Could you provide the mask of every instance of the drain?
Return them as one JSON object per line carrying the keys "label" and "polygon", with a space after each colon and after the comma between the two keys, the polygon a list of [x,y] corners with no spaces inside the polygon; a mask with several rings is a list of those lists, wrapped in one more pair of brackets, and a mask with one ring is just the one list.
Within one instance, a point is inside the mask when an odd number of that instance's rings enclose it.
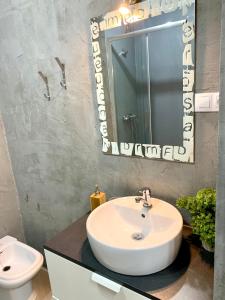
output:
{"label": "drain", "polygon": [[134,233],[133,235],[132,233],[132,238],[135,240],[140,240],[144,239],[144,235],[141,233]]}
{"label": "drain", "polygon": [[10,270],[11,268],[11,266],[6,266],[3,268],[3,272],[6,272]]}

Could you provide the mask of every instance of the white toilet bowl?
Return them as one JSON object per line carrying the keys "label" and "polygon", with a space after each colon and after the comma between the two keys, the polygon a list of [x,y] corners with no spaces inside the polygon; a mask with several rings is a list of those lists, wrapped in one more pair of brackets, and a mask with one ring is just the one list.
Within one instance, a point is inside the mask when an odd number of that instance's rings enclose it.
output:
{"label": "white toilet bowl", "polygon": [[39,252],[32,248],[20,242],[16,239],[9,236],[0,239],[0,300],[34,300],[36,297],[35,293],[32,292],[32,285],[31,280],[36,274],[40,269],[43,263],[43,256]]}

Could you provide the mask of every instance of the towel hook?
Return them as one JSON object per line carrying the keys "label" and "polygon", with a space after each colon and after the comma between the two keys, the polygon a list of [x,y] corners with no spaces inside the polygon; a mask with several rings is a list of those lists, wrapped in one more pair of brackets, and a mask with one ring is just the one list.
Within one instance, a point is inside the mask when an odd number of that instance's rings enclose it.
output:
{"label": "towel hook", "polygon": [[46,76],[40,71],[38,71],[38,73],[44,82],[46,86],[46,88],[47,94],[44,93],[44,96],[49,102],[51,99],[49,87],[48,80],[47,76]]}
{"label": "towel hook", "polygon": [[65,68],[65,64],[61,62],[59,58],[57,57],[55,57],[55,59],[61,70],[62,74],[62,80],[60,81],[60,85],[66,90],[67,88],[66,81]]}

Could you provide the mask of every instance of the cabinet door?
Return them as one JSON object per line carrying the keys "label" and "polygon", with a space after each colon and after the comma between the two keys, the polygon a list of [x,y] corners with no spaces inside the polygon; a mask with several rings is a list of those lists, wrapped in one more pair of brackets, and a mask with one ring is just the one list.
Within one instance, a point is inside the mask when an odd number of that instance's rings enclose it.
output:
{"label": "cabinet door", "polygon": [[[145,300],[149,298],[143,296],[129,289],[122,286],[119,292],[114,292],[110,289],[101,285],[93,280],[93,272],[89,271],[89,270],[59,256],[49,251],[45,250],[46,257],[49,275],[52,289],[53,299],[58,300]],[[116,285],[115,289],[120,285]],[[112,289],[113,287],[113,280],[112,283]]]}

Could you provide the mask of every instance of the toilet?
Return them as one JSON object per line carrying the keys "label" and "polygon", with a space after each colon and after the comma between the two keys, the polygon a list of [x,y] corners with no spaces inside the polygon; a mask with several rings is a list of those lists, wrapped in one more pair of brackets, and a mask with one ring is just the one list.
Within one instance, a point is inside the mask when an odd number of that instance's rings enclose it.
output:
{"label": "toilet", "polygon": [[4,236],[0,241],[0,300],[36,300],[36,293],[32,291],[32,283],[31,279],[35,276],[42,266],[43,262],[43,256],[39,252],[27,245],[18,241],[17,239],[10,236]]}

